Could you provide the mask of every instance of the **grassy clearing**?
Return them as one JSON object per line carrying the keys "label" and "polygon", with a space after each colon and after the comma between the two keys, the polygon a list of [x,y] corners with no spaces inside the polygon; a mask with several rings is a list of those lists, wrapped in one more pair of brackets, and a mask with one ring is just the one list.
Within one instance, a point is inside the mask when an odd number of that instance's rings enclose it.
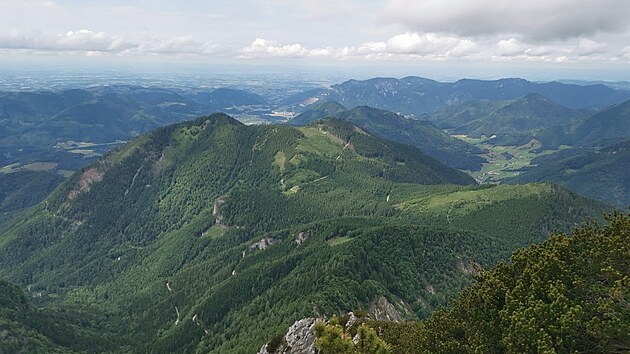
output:
{"label": "grassy clearing", "polygon": [[290,189],[286,191],[283,192],[283,194],[287,196],[291,196],[297,194],[299,192],[300,188],[300,186],[295,186]]}
{"label": "grassy clearing", "polygon": [[316,153],[323,156],[334,157],[339,156],[343,150],[343,146],[329,134],[313,127],[303,127],[298,129],[305,135],[306,139],[300,139],[299,144],[296,146],[296,150],[300,152],[305,152]]}
{"label": "grassy clearing", "polygon": [[352,238],[348,236],[344,236],[342,237],[336,237],[326,241],[329,246],[336,246],[341,245],[345,243],[349,242],[354,238]]}
{"label": "grassy clearing", "polygon": [[89,149],[75,149],[73,150],[69,150],[68,152],[70,153],[82,155],[85,157],[89,158],[90,157],[97,157],[102,155],[98,153],[93,150]]}
{"label": "grassy clearing", "polygon": [[214,225],[204,232],[203,233],[203,237],[205,237],[213,239],[219,238],[225,234],[226,230],[226,228],[217,226],[218,225]]}
{"label": "grassy clearing", "polygon": [[[540,150],[542,146],[538,141],[534,140],[522,146],[506,146],[494,145],[487,141],[486,137],[478,138],[472,138],[465,135],[452,135],[454,137],[467,142],[476,146],[487,152],[485,156],[489,162],[483,165],[480,171],[468,172],[480,183],[496,183],[501,181],[502,179],[519,175],[522,169],[531,166],[531,161],[536,157],[550,154],[559,151],[557,150]],[[571,147],[566,146],[562,146],[560,150]]]}
{"label": "grassy clearing", "polygon": [[19,162],[17,162],[0,168],[0,173],[9,173],[13,172],[21,166]]}
{"label": "grassy clearing", "polygon": [[278,166],[282,174],[285,170],[286,156],[283,151],[279,151],[274,157],[274,160],[273,165]]}
{"label": "grassy clearing", "polygon": [[55,169],[58,165],[58,163],[50,162],[33,162],[22,167],[25,169],[31,171],[49,171]]}
{"label": "grassy clearing", "polygon": [[505,185],[489,187],[477,187],[473,189],[462,188],[462,190],[456,191],[452,191],[444,190],[444,193],[437,194],[431,193],[420,193],[411,197],[400,203],[396,204],[397,208],[403,210],[428,211],[440,211],[448,210],[456,206],[460,209],[463,207],[466,209],[477,209],[482,206],[487,204],[527,197],[533,195],[548,192],[550,187],[546,184],[529,184],[525,185]]}

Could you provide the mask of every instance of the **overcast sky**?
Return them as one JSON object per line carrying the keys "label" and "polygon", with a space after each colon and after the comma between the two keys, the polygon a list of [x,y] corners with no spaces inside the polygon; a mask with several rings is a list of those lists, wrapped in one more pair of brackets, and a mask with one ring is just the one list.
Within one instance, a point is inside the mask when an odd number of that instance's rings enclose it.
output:
{"label": "overcast sky", "polygon": [[169,63],[202,63],[353,66],[362,65],[377,67],[410,67],[419,66],[471,68],[531,68],[537,70],[588,70],[591,79],[601,71],[603,79],[630,79],[630,0],[297,0],[100,0],[0,0],[0,57],[5,61],[60,59],[84,63],[91,61],[115,63],[148,60]]}

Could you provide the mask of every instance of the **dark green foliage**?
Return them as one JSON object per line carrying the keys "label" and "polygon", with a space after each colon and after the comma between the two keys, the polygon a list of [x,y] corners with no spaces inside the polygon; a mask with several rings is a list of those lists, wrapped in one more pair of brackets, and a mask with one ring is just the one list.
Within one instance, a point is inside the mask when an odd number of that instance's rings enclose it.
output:
{"label": "dark green foliage", "polygon": [[458,139],[453,138],[436,127],[429,122],[409,119],[393,112],[362,106],[350,110],[346,110],[336,102],[327,102],[305,112],[288,122],[293,125],[304,125],[325,117],[335,117],[349,122],[360,127],[370,133],[388,140],[417,147],[426,154],[451,167],[468,170],[477,170],[481,168],[481,163],[486,160],[478,156],[483,151]]}
{"label": "dark green foliage", "polygon": [[590,225],[574,230],[571,236],[557,233],[541,244],[528,247],[515,252],[509,263],[499,263],[496,267],[477,276],[475,284],[465,289],[451,309],[438,311],[422,324],[400,324],[377,322],[370,325],[383,331],[382,337],[400,352],[431,353],[474,352],[494,353],[555,352],[624,353],[630,351],[630,310],[627,305],[630,300],[630,216],[626,214],[614,214],[607,217],[607,225],[602,227]]}
{"label": "dark green foliage", "polygon": [[554,103],[537,93],[534,93],[512,101],[492,102],[485,101],[466,103],[456,107],[450,107],[424,117],[442,128],[446,128],[453,134],[463,134],[474,137],[497,135],[501,139],[506,139],[506,135],[516,138],[522,137],[522,144],[527,143],[537,131],[556,126],[570,124],[586,116],[586,112],[569,109]]}
{"label": "dark green foliage", "polygon": [[[0,167],[18,162],[23,165],[34,162],[51,162],[58,163],[57,169],[73,171],[89,163],[92,158],[85,158],[80,154],[81,150],[101,154],[117,146],[113,142],[120,140],[124,141],[158,127],[187,120],[200,115],[221,111],[243,113],[238,107],[256,107],[260,114],[270,113],[267,100],[258,95],[240,90],[229,89],[203,90],[188,90],[126,86],[122,85],[58,91],[28,92],[0,92]],[[52,148],[60,142],[70,144],[79,142],[96,143],[103,145],[77,147],[78,151],[69,152],[77,149]]]}
{"label": "dark green foliage", "polygon": [[630,140],[622,143],[599,150],[587,149],[575,149],[563,150],[554,154],[536,158],[531,162],[535,165],[518,176],[507,180],[508,183],[524,183],[546,181],[558,183],[582,195],[608,202],[622,209],[627,208],[630,204]]}
{"label": "dark green foliage", "polygon": [[0,173],[0,213],[13,212],[29,207],[38,203],[48,196],[55,187],[64,180],[61,176],[46,172],[28,171],[20,171],[14,173],[4,174]]}
{"label": "dark green foliage", "polygon": [[578,147],[603,147],[621,142],[630,138],[630,101],[626,101],[598,112],[582,120],[570,125],[566,125],[550,128],[537,133],[535,138],[542,142],[544,147],[549,148],[554,148],[562,145],[566,145]]}
{"label": "dark green foliage", "polygon": [[[576,109],[601,109],[629,98],[630,94],[625,91],[617,91],[603,85],[592,85],[586,86],[563,84],[558,82],[536,83],[521,79],[514,79],[510,78],[490,81],[463,79],[453,83],[446,83],[418,77],[407,77],[402,79],[388,78],[376,78],[363,81],[352,80],[336,85],[323,92],[312,92],[313,95],[327,101],[336,101],[350,109],[363,105],[405,114],[418,116],[444,108],[450,104],[481,100],[510,100],[525,96],[531,93],[538,93],[563,106]],[[300,96],[300,101],[306,99]]]}
{"label": "dark green foliage", "polygon": [[288,124],[296,126],[302,126],[307,125],[319,119],[326,117],[337,117],[341,113],[342,113],[348,110],[336,101],[332,101],[328,102],[325,102],[315,105],[306,111],[288,121]]}
{"label": "dark green foliage", "polygon": [[0,352],[5,353],[21,352],[36,353],[68,353],[88,350],[92,352],[111,350],[118,347],[111,335],[102,335],[98,322],[102,320],[90,314],[80,312],[67,308],[52,310],[35,308],[27,299],[21,289],[0,279]]}
{"label": "dark green foliage", "polygon": [[392,352],[389,344],[379,338],[375,330],[363,323],[355,325],[350,328],[345,328],[345,323],[340,323],[338,318],[334,317],[327,323],[320,322],[316,323],[313,329],[317,337],[315,345],[318,350],[323,354],[334,354],[338,353],[357,354],[366,354],[370,353],[377,354],[386,354]]}
{"label": "dark green foliage", "polygon": [[[298,318],[377,306],[377,300],[390,302],[403,319],[424,318],[471,282],[476,265],[489,267],[519,246],[543,239],[552,228],[571,226],[586,215],[593,215],[602,206],[548,185],[479,187],[467,175],[445,166],[414,148],[382,140],[347,122],[330,118],[308,127],[270,126],[246,126],[226,115],[218,114],[159,129],[133,140],[67,179],[42,203],[17,215],[0,235],[0,275],[26,288],[35,303],[57,316],[65,308],[80,308],[85,325],[50,333],[37,328],[45,337],[73,339],[97,327],[101,338],[114,338],[113,351],[148,352],[254,352],[274,333],[280,333]],[[94,347],[73,346],[55,338],[53,342],[73,350],[106,351],[109,344],[94,339]]]}

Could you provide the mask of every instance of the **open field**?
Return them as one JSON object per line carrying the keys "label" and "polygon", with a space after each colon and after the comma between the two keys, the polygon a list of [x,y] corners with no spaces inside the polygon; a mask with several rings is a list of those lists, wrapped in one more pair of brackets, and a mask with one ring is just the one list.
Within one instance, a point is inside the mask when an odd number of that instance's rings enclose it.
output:
{"label": "open field", "polygon": [[[559,151],[557,150],[540,150],[541,146],[540,142],[533,140],[528,143],[521,146],[506,146],[494,145],[491,143],[492,139],[482,138],[471,138],[464,135],[453,135],[453,137],[463,140],[480,148],[487,153],[483,156],[488,159],[488,163],[483,164],[481,171],[468,172],[480,183],[499,183],[502,179],[519,175],[523,169],[531,166],[531,161],[536,157],[553,153]],[[570,148],[569,146],[561,146],[560,150]]]}

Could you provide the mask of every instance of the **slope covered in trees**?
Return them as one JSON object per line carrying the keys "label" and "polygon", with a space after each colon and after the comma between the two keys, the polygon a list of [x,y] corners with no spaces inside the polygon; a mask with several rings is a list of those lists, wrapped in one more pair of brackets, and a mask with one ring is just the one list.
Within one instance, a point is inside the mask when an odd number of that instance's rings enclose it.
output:
{"label": "slope covered in trees", "polygon": [[495,135],[501,140],[509,136],[516,141],[520,136],[524,144],[530,141],[537,132],[552,127],[571,124],[587,116],[587,111],[573,110],[552,102],[540,94],[533,93],[512,101],[480,101],[467,103],[454,107],[450,107],[423,117],[454,134],[464,134],[471,137],[490,136]]}
{"label": "slope covered in trees", "polygon": [[336,101],[350,109],[364,105],[418,117],[423,114],[433,112],[451,105],[480,100],[512,100],[533,93],[543,95],[558,104],[574,109],[602,109],[628,99],[630,95],[629,91],[615,90],[604,85],[593,85],[583,86],[556,82],[538,83],[516,78],[508,78],[497,80],[478,80],[464,79],[454,82],[441,82],[419,77],[406,77],[401,79],[391,78],[376,78],[365,80],[351,80],[332,86],[328,89],[310,92],[310,100],[300,96],[300,101]]}
{"label": "slope covered in trees", "polygon": [[[114,351],[149,352],[251,352],[257,350],[269,337],[297,319],[311,315],[326,315],[353,308],[373,308],[374,313],[390,312],[407,319],[424,318],[471,282],[476,263],[486,268],[507,256],[516,248],[544,239],[553,229],[566,229],[608,207],[553,185],[479,186],[468,176],[425,155],[416,148],[383,140],[348,122],[329,118],[305,127],[273,126],[246,126],[225,115],[219,114],[163,128],[139,137],[66,179],[45,201],[21,213],[0,233],[0,276],[24,288],[37,306],[56,312],[69,307],[78,309],[98,324],[100,340],[114,337]],[[90,351],[105,351],[96,339]]]}
{"label": "slope covered in trees", "polygon": [[499,353],[529,353],[533,352],[556,353],[624,353],[630,351],[630,249],[630,217],[626,214],[613,214],[608,217],[606,226],[588,225],[574,230],[571,235],[555,234],[541,244],[517,250],[508,262],[501,262],[495,267],[476,276],[476,282],[464,290],[450,309],[437,311],[427,320],[421,323],[372,322],[371,324],[395,352],[416,353]]}
{"label": "slope covered in trees", "polygon": [[336,102],[325,102],[305,112],[289,121],[290,125],[306,125],[318,119],[332,116],[352,123],[379,137],[404,144],[415,146],[423,152],[449,166],[465,170],[478,170],[485,160],[479,156],[483,151],[463,141],[454,138],[445,133],[429,122],[410,119],[398,114],[388,111],[364,106],[360,106],[350,110],[346,110]]}
{"label": "slope covered in trees", "polygon": [[626,101],[602,110],[585,119],[574,124],[552,128],[542,131],[537,137],[545,146],[552,147],[558,146],[563,144],[573,146],[589,146],[602,147],[623,141],[630,138],[630,101]]}
{"label": "slope covered in trees", "polygon": [[517,176],[506,180],[507,183],[526,183],[548,181],[563,185],[582,195],[608,202],[622,209],[626,209],[630,204],[630,140],[598,150],[589,148],[564,150],[551,155],[536,157],[532,162],[533,166]]}

